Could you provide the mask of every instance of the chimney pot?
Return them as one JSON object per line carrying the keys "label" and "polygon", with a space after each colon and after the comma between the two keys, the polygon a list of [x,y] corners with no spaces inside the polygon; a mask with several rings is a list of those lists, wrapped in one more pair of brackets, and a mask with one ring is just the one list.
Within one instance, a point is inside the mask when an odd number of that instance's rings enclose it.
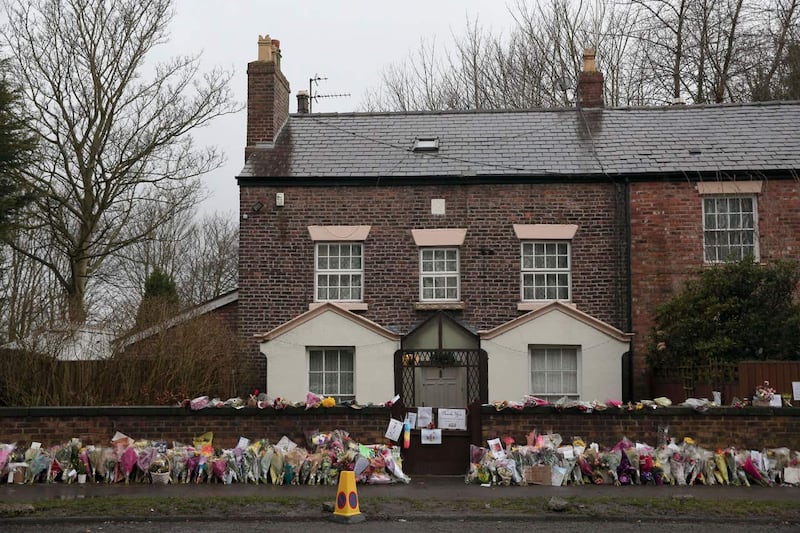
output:
{"label": "chimney pot", "polygon": [[309,111],[309,99],[310,97],[308,91],[300,90],[297,94],[297,112],[301,114],[307,114]]}
{"label": "chimney pot", "polygon": [[597,72],[596,63],[596,52],[594,48],[585,48],[583,55],[584,64],[583,69],[584,72]]}
{"label": "chimney pot", "polygon": [[272,46],[273,40],[271,40],[269,35],[263,36],[259,35],[258,44],[258,61],[264,62],[268,62],[272,61],[272,54],[273,48]]}

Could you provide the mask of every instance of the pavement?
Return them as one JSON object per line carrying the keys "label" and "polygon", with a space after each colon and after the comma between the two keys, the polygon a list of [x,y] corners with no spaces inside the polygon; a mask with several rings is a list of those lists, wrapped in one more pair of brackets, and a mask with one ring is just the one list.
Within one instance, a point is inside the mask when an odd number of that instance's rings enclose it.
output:
{"label": "pavement", "polygon": [[[696,520],[698,512],[690,502],[694,500],[725,500],[745,503],[752,508],[775,508],[774,502],[786,502],[787,514],[783,512],[779,518],[786,523],[800,524],[800,487],[783,486],[767,487],[699,486],[612,486],[578,485],[558,487],[536,485],[522,486],[486,486],[465,484],[463,476],[414,476],[409,484],[398,483],[383,485],[357,485],[360,511],[371,518],[387,520],[428,518],[467,517],[513,520],[560,511],[548,506],[546,502],[561,501],[572,507],[572,517],[577,514],[596,519],[625,512],[621,503],[633,499],[650,501],[653,505],[652,513],[665,513],[674,519],[676,505],[680,510],[686,502],[686,520]],[[0,484],[0,508],[21,506],[30,508],[30,518],[24,518],[24,514],[0,514],[0,520],[36,520],[37,503],[48,500],[83,500],[95,498],[174,498],[206,498],[210,501],[225,498],[243,498],[241,519],[256,518],[268,513],[299,521],[320,519],[324,502],[335,503],[338,488],[334,486],[285,486],[238,484],[184,484],[154,485],[141,483],[91,484],[82,485],[56,483],[27,485]],[[265,498],[276,503],[248,503],[247,497]],[[660,500],[667,504],[666,510],[656,503]],[[639,512],[641,506],[630,508],[630,512]],[[776,519],[774,514],[763,519]],[[164,519],[187,518],[175,516]]]}
{"label": "pavement", "polygon": [[[557,487],[539,485],[517,486],[483,486],[476,484],[465,484],[463,476],[414,476],[408,484],[400,482],[389,484],[357,484],[357,491],[362,501],[372,497],[448,501],[494,499],[519,499],[556,496],[564,498],[620,497],[664,499],[679,499],[683,498],[761,501],[800,501],[800,487],[788,486],[761,487],[757,486],[745,487],[713,485],[671,486],[637,485],[622,486],[600,485],[573,485]],[[0,484],[0,502],[32,502],[55,499],[60,500],[111,497],[133,498],[154,496],[200,498],[260,496],[268,497],[318,499],[328,496],[334,501],[337,491],[337,486],[286,485],[282,486],[258,484],[185,483],[164,485],[154,485],[147,483],[97,483],[91,484],[38,483],[34,484]]]}

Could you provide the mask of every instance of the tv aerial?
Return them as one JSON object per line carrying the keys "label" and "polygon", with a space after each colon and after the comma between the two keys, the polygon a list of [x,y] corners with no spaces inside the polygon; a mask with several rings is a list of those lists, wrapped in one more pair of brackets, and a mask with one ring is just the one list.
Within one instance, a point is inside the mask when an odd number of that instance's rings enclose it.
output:
{"label": "tv aerial", "polygon": [[318,94],[313,91],[314,86],[319,86],[319,81],[323,81],[329,79],[326,77],[322,77],[317,74],[316,73],[313,77],[309,78],[309,113],[311,113],[313,108],[313,102],[319,99],[325,98],[329,98],[350,97],[350,93],[332,94]]}

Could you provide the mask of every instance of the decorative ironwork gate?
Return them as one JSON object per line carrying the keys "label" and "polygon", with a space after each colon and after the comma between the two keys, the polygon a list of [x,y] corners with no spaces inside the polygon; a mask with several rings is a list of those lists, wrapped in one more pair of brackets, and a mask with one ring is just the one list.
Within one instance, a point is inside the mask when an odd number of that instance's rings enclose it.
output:
{"label": "decorative ironwork gate", "polygon": [[434,350],[398,350],[395,354],[395,374],[396,388],[406,406],[413,406],[417,397],[416,387],[418,382],[416,369],[422,367],[464,367],[466,371],[466,404],[481,403],[488,403],[488,381],[486,377],[488,372],[488,358],[485,350],[462,350],[436,349]]}

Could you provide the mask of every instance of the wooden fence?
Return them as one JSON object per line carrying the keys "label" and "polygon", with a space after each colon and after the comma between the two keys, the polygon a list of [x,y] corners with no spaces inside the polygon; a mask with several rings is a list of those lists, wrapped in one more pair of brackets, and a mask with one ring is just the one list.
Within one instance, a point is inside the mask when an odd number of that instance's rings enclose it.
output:
{"label": "wooden fence", "polygon": [[767,380],[778,394],[792,395],[792,382],[800,382],[800,361],[743,361],[736,363],[715,362],[711,364],[677,368],[670,372],[655,376],[651,383],[652,397],[666,396],[677,403],[691,397],[712,399],[712,391],[721,391],[723,403],[728,404],[735,397],[742,399],[752,399],[757,386]]}

